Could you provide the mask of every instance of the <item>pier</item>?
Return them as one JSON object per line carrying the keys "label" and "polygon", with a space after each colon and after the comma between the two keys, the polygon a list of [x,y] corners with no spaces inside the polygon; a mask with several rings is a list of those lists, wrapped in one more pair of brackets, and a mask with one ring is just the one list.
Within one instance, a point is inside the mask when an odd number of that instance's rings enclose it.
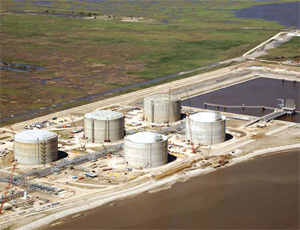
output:
{"label": "pier", "polygon": [[243,127],[246,127],[251,126],[253,124],[259,122],[264,122],[266,123],[273,120],[283,116],[287,115],[287,111],[277,110],[274,111],[274,112],[265,116],[261,117],[258,118],[248,123]]}
{"label": "pier", "polygon": [[244,104],[240,106],[223,105],[210,103],[204,103],[204,108],[207,109],[207,107],[215,107],[219,111],[220,108],[222,108],[224,112],[227,109],[244,109],[242,110],[249,109],[261,109],[262,111],[267,110],[271,110],[275,111],[271,113],[262,117],[260,117],[246,124],[244,127],[247,127],[258,122],[264,122],[266,123],[273,120],[283,116],[287,115],[291,116],[296,113],[299,113],[299,111],[296,111],[296,107],[295,103],[293,99],[286,99],[286,104],[284,104],[284,100],[282,99],[276,99],[282,102],[281,103],[277,105],[281,108],[278,108],[266,106],[245,106]]}
{"label": "pier", "polygon": [[204,108],[206,109],[208,107],[216,107],[218,111],[221,107],[223,110],[224,111],[226,111],[226,109],[244,109],[242,110],[247,109],[261,109],[262,111],[267,110],[274,110],[279,108],[264,106],[250,106],[242,105],[238,106],[240,105],[235,106],[229,105],[225,105],[209,103],[204,103]]}

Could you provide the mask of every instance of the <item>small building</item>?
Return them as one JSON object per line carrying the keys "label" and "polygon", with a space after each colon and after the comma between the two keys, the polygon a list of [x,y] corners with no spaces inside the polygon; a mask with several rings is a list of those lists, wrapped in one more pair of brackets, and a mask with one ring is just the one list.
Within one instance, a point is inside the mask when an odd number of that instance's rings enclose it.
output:
{"label": "small building", "polygon": [[94,173],[85,173],[86,178],[87,177],[89,177],[93,178],[98,177],[98,175]]}

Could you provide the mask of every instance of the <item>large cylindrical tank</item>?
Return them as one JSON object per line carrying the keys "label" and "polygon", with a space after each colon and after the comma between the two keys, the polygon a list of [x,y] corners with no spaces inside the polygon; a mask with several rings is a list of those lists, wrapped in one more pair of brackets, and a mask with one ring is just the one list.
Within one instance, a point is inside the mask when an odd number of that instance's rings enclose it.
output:
{"label": "large cylindrical tank", "polygon": [[16,134],[14,140],[14,152],[15,158],[18,163],[22,164],[31,165],[46,164],[57,160],[58,156],[58,137],[56,133],[51,132],[44,130],[29,130]]}
{"label": "large cylindrical tank", "polygon": [[168,139],[166,136],[149,132],[142,132],[127,136],[124,143],[124,155],[125,161],[129,166],[137,168],[146,168],[157,167],[166,164],[168,160]]}
{"label": "large cylindrical tank", "polygon": [[[220,113],[210,112],[200,112],[191,116],[186,118],[186,140],[191,141],[190,134],[192,134],[192,140],[195,144],[199,144],[210,145],[220,143],[226,141],[226,117],[221,115]],[[191,131],[189,130],[191,126]]]}
{"label": "large cylindrical tank", "polygon": [[151,95],[144,98],[144,109],[143,111],[145,120],[152,123],[162,123],[175,122],[179,120],[180,120],[181,112],[181,99],[173,96],[171,96],[168,94],[154,94],[156,95]]}
{"label": "large cylindrical tank", "polygon": [[84,120],[84,125],[85,137],[89,140],[95,143],[115,141],[120,140],[124,138],[124,114],[118,112],[107,110],[97,110],[99,111],[94,111],[85,115]]}

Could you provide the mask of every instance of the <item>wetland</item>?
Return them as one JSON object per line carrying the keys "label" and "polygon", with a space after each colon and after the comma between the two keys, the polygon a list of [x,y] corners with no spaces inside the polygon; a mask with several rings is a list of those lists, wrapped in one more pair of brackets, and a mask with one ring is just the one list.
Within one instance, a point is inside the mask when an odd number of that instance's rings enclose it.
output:
{"label": "wetland", "polygon": [[[20,63],[24,65],[44,67],[38,71],[20,72],[1,69],[0,88],[0,110],[1,126],[23,120],[99,100],[104,97],[97,96],[109,92],[106,96],[112,96],[119,93],[119,89],[132,85],[172,75],[184,71],[192,70],[217,63],[221,61],[240,56],[284,28],[285,27],[275,22],[235,17],[234,11],[260,4],[267,4],[271,2],[249,1],[188,1],[184,0],[168,1],[123,1],[119,0],[103,1],[53,1],[34,1],[24,0],[20,1],[2,0],[1,5],[1,60],[10,63]],[[87,19],[68,17],[59,17],[43,13],[47,11],[56,14],[62,14],[67,11],[77,15],[84,14],[113,15],[112,18]],[[133,17],[142,17],[146,20],[136,23],[122,21],[123,17]],[[22,13],[16,13],[12,11],[35,12],[38,14]],[[51,110],[40,109],[49,107]]]}

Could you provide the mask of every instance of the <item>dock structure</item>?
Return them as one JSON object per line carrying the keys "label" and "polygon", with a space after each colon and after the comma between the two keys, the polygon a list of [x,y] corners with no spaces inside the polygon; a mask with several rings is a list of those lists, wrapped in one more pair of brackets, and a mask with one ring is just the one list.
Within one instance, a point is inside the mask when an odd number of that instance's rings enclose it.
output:
{"label": "dock structure", "polygon": [[296,109],[295,101],[292,99],[286,99],[286,105],[284,106],[283,104],[282,108],[281,106],[282,110],[287,111],[285,112],[289,115],[291,115],[296,112],[297,112]]}
{"label": "dock structure", "polygon": [[286,115],[287,115],[287,111],[279,110],[275,110],[274,112],[265,116],[261,117],[258,118],[248,123],[243,127],[246,127],[251,126],[253,124],[259,122],[264,122],[266,123],[273,120],[283,116]]}
{"label": "dock structure", "polygon": [[247,109],[261,109],[262,111],[267,110],[273,110],[278,109],[274,107],[262,106],[253,106],[239,105],[235,106],[229,105],[225,105],[209,103],[204,103],[204,108],[206,109],[208,107],[216,107],[218,111],[221,108],[223,108],[223,111],[226,111],[226,109],[244,109],[242,110]]}
{"label": "dock structure", "polygon": [[257,109],[261,109],[262,111],[267,110],[271,110],[275,111],[271,113],[262,117],[260,117],[246,124],[244,127],[246,127],[250,126],[255,123],[260,122],[264,122],[266,123],[273,120],[286,115],[292,116],[295,113],[299,113],[299,111],[296,111],[296,107],[295,102],[293,99],[286,99],[286,103],[284,105],[284,100],[282,99],[276,99],[281,101],[281,104],[277,104],[280,108],[271,107],[267,106],[245,106],[244,104],[240,106],[225,105],[209,103],[204,103],[204,106],[205,110],[208,106],[212,107],[216,107],[218,111],[221,107],[225,112],[227,108],[230,109]]}

